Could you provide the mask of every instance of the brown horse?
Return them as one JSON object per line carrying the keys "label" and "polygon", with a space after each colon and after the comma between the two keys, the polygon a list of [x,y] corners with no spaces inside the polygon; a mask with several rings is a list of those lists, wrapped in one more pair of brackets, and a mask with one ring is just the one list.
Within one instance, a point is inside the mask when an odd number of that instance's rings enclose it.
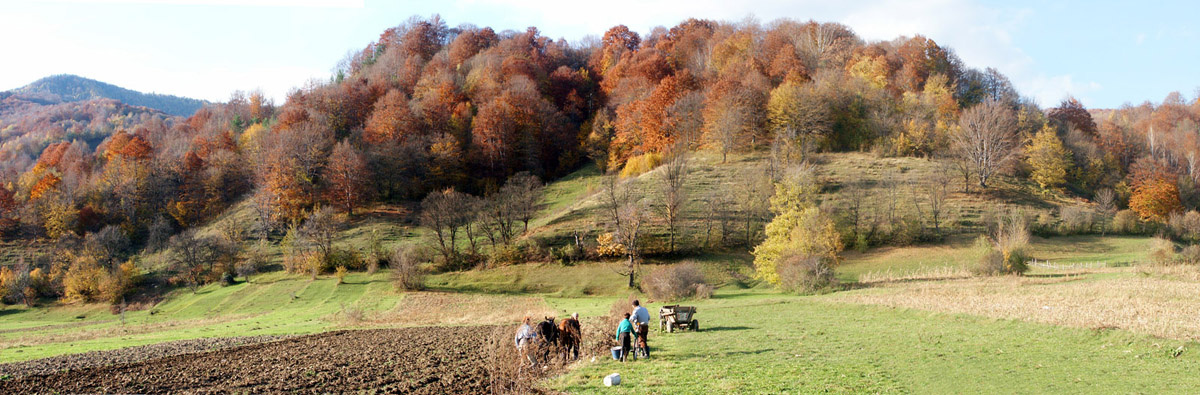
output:
{"label": "brown horse", "polygon": [[560,344],[564,360],[569,356],[573,359],[578,359],[579,348],[581,341],[581,327],[579,321],[574,318],[568,318],[561,321],[558,326]]}

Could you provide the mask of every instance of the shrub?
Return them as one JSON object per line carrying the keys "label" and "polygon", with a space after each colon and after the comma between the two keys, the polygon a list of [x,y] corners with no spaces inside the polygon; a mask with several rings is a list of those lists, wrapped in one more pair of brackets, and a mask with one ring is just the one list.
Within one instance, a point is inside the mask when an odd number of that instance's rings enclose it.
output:
{"label": "shrub", "polygon": [[380,264],[379,266],[380,261],[378,260],[372,259],[368,261],[367,268],[367,274],[374,274],[378,271]]}
{"label": "shrub", "polygon": [[1183,263],[1193,265],[1200,264],[1200,245],[1193,244],[1183,248],[1179,254],[1179,261]]}
{"label": "shrub", "polygon": [[1164,265],[1174,263],[1176,250],[1173,242],[1161,236],[1156,236],[1151,241],[1150,254],[1149,252],[1148,258],[1149,262],[1155,264]]}
{"label": "shrub", "polygon": [[654,152],[645,154],[629,158],[624,167],[619,174],[620,178],[625,178],[639,175],[649,171],[660,165],[662,161],[662,155]]}
{"label": "shrub", "polygon": [[624,245],[616,241],[615,235],[611,231],[597,236],[597,242],[596,253],[601,257],[618,257],[626,254],[626,249]]}
{"label": "shrub", "polygon": [[859,233],[855,239],[853,245],[854,250],[860,253],[865,253],[870,247],[870,241],[866,233]]}
{"label": "shrub", "polygon": [[339,267],[344,267],[348,270],[362,270],[366,269],[366,264],[361,255],[356,251],[339,248],[333,248],[326,259],[324,264],[321,269],[322,272],[328,272],[336,270]]}
{"label": "shrub", "polygon": [[309,269],[310,255],[315,255],[315,253],[309,252],[305,252],[286,256],[285,256],[282,263],[285,269],[289,273],[293,273],[297,274],[306,272]]}
{"label": "shrub", "polygon": [[1032,258],[1028,253],[1028,247],[1030,236],[1028,220],[1023,214],[1017,211],[1013,211],[998,221],[991,241],[982,237],[977,243],[978,248],[984,251],[975,273],[983,275],[1012,274],[1022,274],[1028,270],[1028,260]]}
{"label": "shrub", "polygon": [[1124,210],[1118,211],[1114,217],[1112,223],[1112,231],[1116,233],[1125,234],[1136,234],[1141,233],[1141,221],[1137,214],[1131,210]]}
{"label": "shrub", "polygon": [[368,244],[363,254],[362,254],[366,262],[367,272],[370,274],[374,274],[382,263],[386,263],[388,257],[388,253],[384,247],[382,239],[378,237],[377,229],[372,229],[368,240]]}
{"label": "shrub", "polygon": [[1060,228],[1060,232],[1064,234],[1078,234],[1085,233],[1090,231],[1095,221],[1095,213],[1082,206],[1076,205],[1068,206],[1060,207],[1060,217],[1061,221]]}
{"label": "shrub", "polygon": [[220,271],[220,284],[223,286],[230,286],[236,284],[235,273],[231,271],[225,270]]}
{"label": "shrub", "polygon": [[1002,253],[994,249],[988,248],[981,257],[975,270],[974,271],[977,275],[990,276],[1005,274],[1005,261]]}
{"label": "shrub", "polygon": [[553,259],[563,265],[571,265],[583,259],[585,255],[585,251],[581,245],[574,243],[569,243],[558,248],[552,249]]}
{"label": "shrub", "polygon": [[490,265],[499,266],[520,264],[530,262],[542,261],[545,257],[541,247],[535,242],[531,240],[523,240],[517,243],[499,246],[493,250],[489,258]]}
{"label": "shrub", "polygon": [[256,274],[261,271],[267,266],[268,260],[267,252],[268,248],[268,241],[262,240],[255,245],[247,250],[245,259],[244,259],[236,265],[236,270],[238,275],[243,277],[244,281],[250,281],[250,276]]}
{"label": "shrub", "polygon": [[812,293],[832,288],[836,282],[832,262],[826,257],[807,256],[791,254],[781,257],[777,268],[781,287],[788,291],[800,293]]}
{"label": "shrub", "polygon": [[641,283],[643,291],[656,300],[663,301],[675,301],[690,298],[705,298],[711,295],[711,290],[706,290],[707,286],[702,272],[697,264],[691,261],[657,268],[642,278]]}
{"label": "shrub", "polygon": [[1196,241],[1200,240],[1200,213],[1193,210],[1186,213],[1178,212],[1172,213],[1169,217],[1167,224],[1173,234],[1180,239],[1191,241]]}
{"label": "shrub", "polygon": [[345,266],[338,266],[335,272],[335,276],[338,280],[338,284],[344,284],[345,277],[348,275],[349,271]]}
{"label": "shrub", "polygon": [[92,257],[78,257],[70,266],[63,279],[64,293],[64,301],[68,303],[81,302],[91,302],[100,300],[104,293],[101,288],[101,284],[107,280],[107,274]]}
{"label": "shrub", "polygon": [[400,247],[394,251],[389,261],[392,271],[392,277],[394,286],[400,290],[410,291],[423,289],[424,283],[424,274],[421,269],[416,255],[411,247]]}

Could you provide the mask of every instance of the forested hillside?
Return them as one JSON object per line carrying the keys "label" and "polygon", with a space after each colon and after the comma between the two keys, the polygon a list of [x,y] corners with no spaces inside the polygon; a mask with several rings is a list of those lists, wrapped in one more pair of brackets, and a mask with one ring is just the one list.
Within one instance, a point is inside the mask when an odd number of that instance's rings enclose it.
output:
{"label": "forested hillside", "polygon": [[51,104],[86,101],[96,99],[112,99],[128,105],[150,108],[175,116],[189,116],[207,103],[203,100],[153,93],[143,93],[123,88],[99,81],[73,75],[55,75],[40,79],[34,82],[6,93],[41,104]]}
{"label": "forested hillside", "polygon": [[[1039,186],[1032,199],[1060,196],[1096,202],[1075,207],[1103,220],[1168,222],[1171,216],[1200,205],[1196,131],[1200,103],[1174,94],[1162,103],[1111,110],[1098,120],[1074,98],[1047,109],[1021,96],[999,70],[967,68],[951,50],[922,35],[868,43],[842,24],[787,20],[734,23],[692,19],[642,35],[617,25],[596,38],[575,43],[550,38],[535,28],[500,32],[467,24],[451,27],[438,17],[409,19],[341,61],[331,79],[296,88],[278,108],[260,93],[235,93],[228,103],[207,105],[185,119],[114,107],[85,120],[72,111],[46,113],[35,130],[61,130],[65,135],[26,160],[16,152],[0,174],[0,222],[5,238],[53,244],[55,253],[30,256],[10,272],[8,300],[43,297],[115,301],[134,289],[136,274],[153,268],[188,286],[230,279],[253,255],[246,252],[244,231],[228,228],[216,239],[192,231],[240,201],[253,208],[250,233],[284,251],[283,266],[293,270],[331,271],[361,257],[333,246],[331,239],[345,219],[378,205],[416,213],[405,218],[426,228],[441,271],[468,268],[490,259],[518,260],[534,256],[518,245],[543,199],[541,185],[592,164],[607,177],[594,186],[603,228],[591,251],[563,251],[565,255],[620,256],[628,260],[631,286],[635,263],[645,251],[676,253],[680,205],[691,204],[685,191],[689,152],[708,151],[721,158],[708,166],[722,166],[743,153],[760,158],[726,198],[745,200],[746,207],[730,203],[725,212],[746,219],[742,249],[758,247],[769,261],[790,253],[833,258],[844,246],[935,241],[943,235],[937,209],[952,192],[992,198],[1002,182]],[[888,188],[888,176],[864,186],[843,179],[836,185],[822,184],[814,153],[863,152],[878,158],[919,158],[937,163],[921,183],[916,218],[876,212],[878,229],[864,227],[863,217],[835,217],[864,203],[817,196],[844,188]],[[664,182],[651,193],[622,180],[660,166]],[[170,267],[148,267],[138,257],[167,248]],[[825,245],[787,246],[809,237],[832,241]],[[664,227],[647,250],[649,223]],[[372,250],[370,259],[386,263],[389,254]],[[1049,216],[1065,219],[1067,210],[1047,210]],[[71,137],[77,129],[96,137]],[[730,249],[731,243],[699,248]],[[586,248],[578,234],[574,248]],[[773,280],[773,268],[759,274]]]}

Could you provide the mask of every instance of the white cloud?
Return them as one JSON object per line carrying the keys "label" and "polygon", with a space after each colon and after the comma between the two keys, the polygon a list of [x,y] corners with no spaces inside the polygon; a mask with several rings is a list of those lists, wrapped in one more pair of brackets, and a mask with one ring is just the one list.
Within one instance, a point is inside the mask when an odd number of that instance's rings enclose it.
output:
{"label": "white cloud", "polygon": [[1090,101],[1089,93],[1098,91],[1102,88],[1100,84],[1093,81],[1081,83],[1075,81],[1071,74],[1054,76],[1037,75],[1030,83],[1030,92],[1026,92],[1038,101],[1043,107],[1056,105],[1068,96],[1072,96],[1086,104]]}

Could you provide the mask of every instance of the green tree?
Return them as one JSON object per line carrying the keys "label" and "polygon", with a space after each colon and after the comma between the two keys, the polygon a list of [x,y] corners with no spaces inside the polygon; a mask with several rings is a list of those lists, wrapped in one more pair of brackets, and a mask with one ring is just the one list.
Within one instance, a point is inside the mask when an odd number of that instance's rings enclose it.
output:
{"label": "green tree", "polygon": [[759,277],[776,286],[782,283],[778,269],[782,256],[799,256],[819,258],[829,262],[836,262],[837,255],[843,248],[839,235],[832,220],[815,205],[815,196],[819,189],[811,170],[799,169],[784,177],[782,181],[776,184],[776,194],[771,200],[771,209],[776,215],[772,221],[766,225],[766,240],[754,249],[754,263]]}
{"label": "green tree", "polygon": [[1031,178],[1043,189],[1054,188],[1065,184],[1068,171],[1072,165],[1072,154],[1064,146],[1054,129],[1047,123],[1034,137],[1027,148],[1028,155],[1027,162],[1032,170]]}

